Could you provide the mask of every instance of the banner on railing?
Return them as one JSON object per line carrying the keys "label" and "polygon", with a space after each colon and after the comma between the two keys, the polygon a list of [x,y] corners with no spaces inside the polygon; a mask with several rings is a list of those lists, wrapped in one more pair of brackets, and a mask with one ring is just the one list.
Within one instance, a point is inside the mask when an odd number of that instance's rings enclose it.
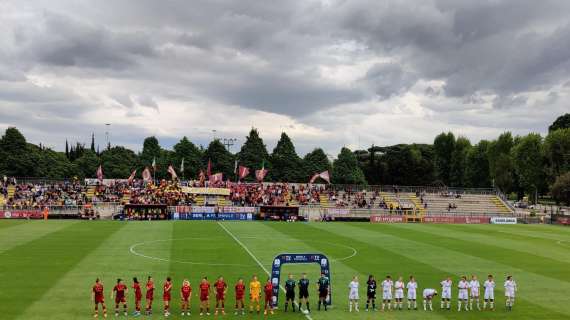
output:
{"label": "banner on railing", "polygon": [[43,214],[41,211],[35,210],[20,210],[16,211],[0,211],[0,219],[41,219],[43,218]]}
{"label": "banner on railing", "polygon": [[229,206],[225,206],[220,208],[223,213],[254,213],[255,211],[255,207],[247,207]]}
{"label": "banner on railing", "polygon": [[174,220],[222,220],[229,221],[227,220],[238,221],[253,221],[253,213],[226,213],[220,212],[222,213],[173,213],[172,218]]}
{"label": "banner on railing", "polygon": [[439,216],[435,215],[430,215],[423,218],[423,223],[442,224],[489,224],[490,218],[483,216],[461,216],[443,215]]}
{"label": "banner on railing", "polygon": [[102,184],[106,186],[111,186],[120,183],[128,183],[128,179],[104,179],[101,181],[96,178],[85,178],[84,182],[85,182],[86,185],[91,186]]}
{"label": "banner on railing", "polygon": [[403,216],[397,215],[371,215],[370,218],[370,222],[373,223],[402,223],[405,221],[404,220]]}
{"label": "banner on railing", "polygon": [[196,187],[183,187],[182,190],[183,192],[191,194],[212,195],[225,196],[229,196],[230,194],[230,189],[228,188],[218,188]]}
{"label": "banner on railing", "polygon": [[192,206],[191,208],[191,212],[194,213],[199,213],[203,214],[214,213],[216,212],[217,207],[207,206]]}
{"label": "banner on railing", "polygon": [[492,224],[517,224],[517,218],[515,217],[492,217],[490,220]]}
{"label": "banner on railing", "polygon": [[350,209],[348,208],[327,208],[326,210],[326,214],[331,215],[343,215],[350,214]]}

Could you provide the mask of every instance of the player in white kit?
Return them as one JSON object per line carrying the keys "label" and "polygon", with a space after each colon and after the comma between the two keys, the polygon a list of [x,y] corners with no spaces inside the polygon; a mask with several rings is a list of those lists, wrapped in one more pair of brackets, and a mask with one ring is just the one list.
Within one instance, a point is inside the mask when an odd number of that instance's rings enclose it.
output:
{"label": "player in white kit", "polygon": [[386,310],[385,309],[386,304],[387,306],[389,311],[391,308],[392,293],[393,287],[393,282],[390,275],[388,275],[385,280],[381,283],[383,296],[382,311]]}
{"label": "player in white kit", "polygon": [[358,304],[359,298],[359,284],[357,276],[354,276],[348,287],[349,289],[349,312],[352,312],[353,308],[354,307],[355,312],[359,312],[359,308]]}
{"label": "player in white kit", "polygon": [[397,309],[402,310],[402,306],[404,297],[404,292],[405,284],[403,280],[403,277],[400,276],[396,282],[394,284],[394,290],[395,288],[394,295],[395,300],[394,309],[399,308]]}
{"label": "player in white kit", "polygon": [[478,280],[476,275],[472,275],[471,281],[469,283],[470,290],[470,294],[469,309],[473,311],[473,301],[476,301],[476,305],[478,310],[482,310],[480,308],[480,283]]}
{"label": "player in white kit", "polygon": [[466,276],[462,276],[461,279],[458,284],[458,311],[462,311],[460,310],[463,302],[465,311],[469,311],[468,307],[469,289],[469,283]]}
{"label": "player in white kit", "polygon": [[407,290],[407,298],[408,309],[409,311],[412,306],[416,311],[417,309],[416,293],[418,288],[418,284],[413,276],[410,276],[410,279],[406,286]]}
{"label": "player in white kit", "polygon": [[433,308],[432,303],[433,297],[437,295],[437,291],[435,289],[427,288],[423,290],[423,303],[424,311],[427,311],[427,307],[429,306],[430,311],[433,311]]}
{"label": "player in white kit", "polygon": [[512,311],[512,306],[513,308],[515,298],[515,294],[517,290],[517,285],[513,278],[509,275],[506,280],[504,284],[506,301],[506,307],[507,311]]}
{"label": "player in white kit", "polygon": [[451,306],[452,285],[452,281],[450,277],[449,277],[445,280],[444,280],[440,283],[442,287],[441,305],[441,309],[447,308],[445,309],[450,310]]}
{"label": "player in white kit", "polygon": [[486,310],[487,306],[488,303],[489,305],[491,310],[494,310],[494,289],[496,285],[494,280],[493,275],[488,275],[488,279],[484,282],[483,286],[485,290],[484,293],[484,300],[483,309]]}

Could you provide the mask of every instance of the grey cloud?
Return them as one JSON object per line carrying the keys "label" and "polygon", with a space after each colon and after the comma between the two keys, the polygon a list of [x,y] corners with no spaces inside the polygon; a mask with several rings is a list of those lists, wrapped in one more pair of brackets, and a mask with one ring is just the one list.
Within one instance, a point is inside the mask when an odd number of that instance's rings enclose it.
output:
{"label": "grey cloud", "polygon": [[413,73],[407,72],[397,63],[377,63],[368,70],[363,81],[369,86],[370,86],[374,93],[383,99],[385,99],[391,96],[400,94],[406,91],[417,81],[417,77]]}
{"label": "grey cloud", "polygon": [[152,96],[147,95],[137,96],[137,101],[140,105],[154,109],[158,111],[159,109],[159,107],[157,103],[153,98]]}

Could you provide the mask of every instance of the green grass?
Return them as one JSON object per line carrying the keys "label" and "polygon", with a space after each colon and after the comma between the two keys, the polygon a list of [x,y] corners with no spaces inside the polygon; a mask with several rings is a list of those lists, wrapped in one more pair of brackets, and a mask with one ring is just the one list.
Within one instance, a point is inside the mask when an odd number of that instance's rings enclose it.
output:
{"label": "green grass", "polygon": [[[404,224],[376,225],[365,223],[299,223],[225,222],[224,226],[241,241],[268,270],[274,256],[284,252],[321,252],[338,261],[332,263],[332,275],[334,308],[326,313],[316,311],[316,299],[312,297],[312,319],[568,319],[570,307],[565,301],[570,293],[570,229],[551,226],[445,225],[408,225]],[[211,280],[222,274],[232,287],[238,277],[249,279],[253,273],[266,280],[265,272],[248,253],[217,222],[141,222],[17,221],[0,221],[0,319],[90,319],[92,310],[90,287],[96,277],[102,278],[105,285],[107,305],[111,307],[110,292],[117,277],[125,279],[130,286],[133,275],[143,279],[152,274],[159,287],[166,276],[171,276],[175,282],[173,319],[178,319],[178,291],[183,278],[189,278],[195,290],[200,277],[207,276]],[[497,277],[497,311],[473,312],[440,311],[437,299],[435,312],[403,311],[351,314],[347,312],[347,286],[352,276],[358,275],[362,284],[369,273],[381,279],[388,273],[394,277],[414,274],[420,283],[420,292],[426,287],[439,288],[438,282],[450,274],[456,281],[459,275],[475,273],[483,280],[489,272]],[[520,286],[514,312],[504,312],[502,282],[506,274],[513,274]],[[319,270],[318,265],[290,265],[283,268],[283,274],[308,272],[311,282],[316,282]],[[160,318],[162,291],[157,291],[153,318]],[[305,319],[303,315],[279,312],[273,318],[286,319]],[[230,290],[228,308],[232,312],[234,290]],[[135,252],[155,259],[132,254],[129,249],[135,244]],[[197,312],[197,299],[193,296],[192,311]],[[353,254],[353,249],[358,252],[354,257],[341,260]],[[133,297],[129,294],[130,312]],[[260,318],[255,315],[238,318]],[[365,297],[363,284],[360,297]]]}

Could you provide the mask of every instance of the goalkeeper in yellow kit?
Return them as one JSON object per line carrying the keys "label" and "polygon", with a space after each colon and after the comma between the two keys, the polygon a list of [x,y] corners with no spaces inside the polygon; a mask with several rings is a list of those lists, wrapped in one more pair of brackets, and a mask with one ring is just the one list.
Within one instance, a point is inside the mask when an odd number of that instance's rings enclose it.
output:
{"label": "goalkeeper in yellow kit", "polygon": [[250,289],[250,313],[253,313],[254,305],[255,303],[255,307],[258,314],[260,313],[260,308],[261,288],[261,284],[258,280],[257,276],[255,275],[254,275],[249,285]]}

